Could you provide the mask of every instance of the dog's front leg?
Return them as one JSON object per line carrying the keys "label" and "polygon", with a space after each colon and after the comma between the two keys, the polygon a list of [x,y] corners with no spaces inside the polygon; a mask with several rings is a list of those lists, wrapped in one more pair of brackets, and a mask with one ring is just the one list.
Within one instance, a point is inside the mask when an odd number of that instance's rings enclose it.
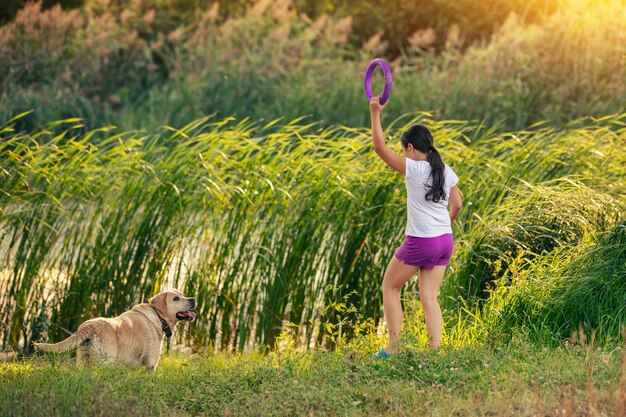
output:
{"label": "dog's front leg", "polygon": [[146,363],[146,368],[154,374],[156,374],[157,369],[158,365],[158,357],[157,360],[153,363]]}
{"label": "dog's front leg", "polygon": [[153,349],[144,359],[144,364],[152,373],[156,373],[160,358],[160,353],[161,355],[160,349]]}

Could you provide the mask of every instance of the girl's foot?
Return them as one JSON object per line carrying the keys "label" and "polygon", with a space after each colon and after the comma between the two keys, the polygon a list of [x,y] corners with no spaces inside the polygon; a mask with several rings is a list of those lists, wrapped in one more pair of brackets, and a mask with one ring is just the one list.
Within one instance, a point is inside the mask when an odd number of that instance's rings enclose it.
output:
{"label": "girl's foot", "polygon": [[436,342],[429,338],[429,339],[427,342],[427,347],[432,349],[434,350],[438,350],[440,346],[440,343],[438,342]]}
{"label": "girl's foot", "polygon": [[389,353],[383,348],[376,353],[372,355],[375,359],[388,359],[393,355]]}

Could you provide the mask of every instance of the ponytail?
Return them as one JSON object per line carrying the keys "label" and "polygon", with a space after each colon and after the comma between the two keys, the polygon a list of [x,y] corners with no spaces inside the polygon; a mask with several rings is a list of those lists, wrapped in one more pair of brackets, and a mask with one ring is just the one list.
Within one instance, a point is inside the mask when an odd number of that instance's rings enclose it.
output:
{"label": "ponytail", "polygon": [[403,148],[407,148],[410,143],[414,148],[427,155],[427,160],[431,167],[432,185],[425,185],[429,189],[426,195],[426,199],[438,203],[446,199],[446,194],[444,190],[445,180],[445,166],[439,153],[434,146],[434,140],[429,130],[425,127],[421,125],[412,125],[405,131],[401,137],[401,141]]}
{"label": "ponytail", "polygon": [[445,180],[445,166],[438,151],[432,145],[428,148],[430,149],[427,159],[431,167],[432,184],[428,186],[429,190],[426,194],[426,199],[431,200],[436,203],[446,199],[446,195],[444,190]]}

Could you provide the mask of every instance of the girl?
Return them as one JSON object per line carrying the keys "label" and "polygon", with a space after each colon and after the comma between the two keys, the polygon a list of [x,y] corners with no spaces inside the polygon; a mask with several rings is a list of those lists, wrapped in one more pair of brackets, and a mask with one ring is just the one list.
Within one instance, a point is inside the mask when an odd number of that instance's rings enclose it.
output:
{"label": "girl", "polygon": [[[382,283],[384,314],[389,334],[389,344],[374,355],[378,358],[388,358],[397,352],[403,316],[400,298],[402,286],[419,271],[419,293],[423,308],[429,340],[428,345],[432,348],[439,348],[442,329],[442,314],[437,299],[439,289],[452,254],[454,245],[451,226],[463,206],[457,185],[458,177],[450,167],[444,164],[439,153],[434,146],[432,134],[422,125],[413,125],[400,137],[404,156],[398,155],[387,147],[380,120],[380,113],[386,105],[380,105],[378,97],[374,97],[370,102],[373,142],[375,150],[382,160],[405,177],[407,196],[407,215],[406,238],[389,263]],[[449,213],[447,209],[448,203],[450,207]]]}

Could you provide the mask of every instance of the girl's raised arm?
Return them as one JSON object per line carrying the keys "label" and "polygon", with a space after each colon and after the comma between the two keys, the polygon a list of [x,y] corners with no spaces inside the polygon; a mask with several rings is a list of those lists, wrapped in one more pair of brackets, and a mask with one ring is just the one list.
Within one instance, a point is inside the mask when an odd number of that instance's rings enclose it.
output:
{"label": "girl's raised arm", "polygon": [[395,170],[404,175],[406,171],[406,158],[389,149],[385,141],[380,119],[380,114],[386,105],[381,105],[379,101],[379,97],[373,97],[370,101],[370,108],[372,127],[372,138],[375,151],[380,156],[382,160]]}

